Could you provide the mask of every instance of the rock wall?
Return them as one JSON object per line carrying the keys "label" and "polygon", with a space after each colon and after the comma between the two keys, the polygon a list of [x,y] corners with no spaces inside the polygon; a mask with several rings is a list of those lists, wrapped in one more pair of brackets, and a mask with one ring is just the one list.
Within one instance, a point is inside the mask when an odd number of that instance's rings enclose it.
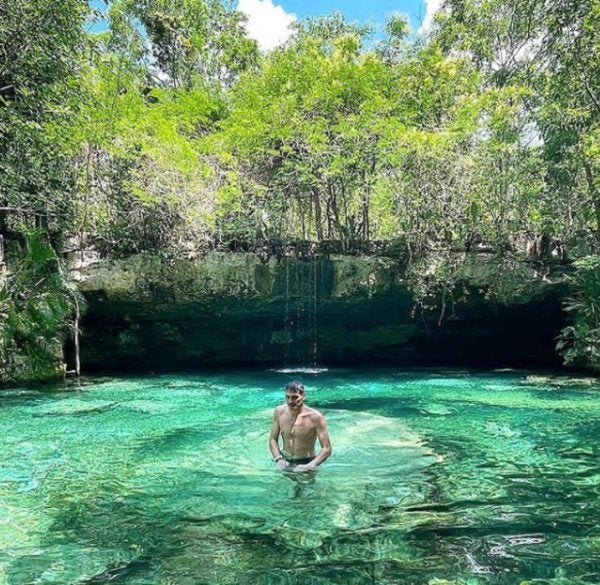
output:
{"label": "rock wall", "polygon": [[73,267],[73,274],[88,302],[88,311],[82,322],[81,358],[84,372],[138,371],[151,372],[196,369],[217,366],[287,366],[391,364],[401,366],[540,367],[561,365],[554,349],[555,337],[564,325],[561,304],[565,289],[562,279],[525,262],[501,262],[492,256],[473,255],[460,257],[453,292],[437,296],[435,307],[427,311],[415,309],[415,274],[425,288],[435,281],[436,266],[412,266],[410,276],[400,262],[387,258],[336,256],[307,259],[262,260],[252,253],[214,253],[201,260],[166,260],[142,255],[122,260],[103,261]]}

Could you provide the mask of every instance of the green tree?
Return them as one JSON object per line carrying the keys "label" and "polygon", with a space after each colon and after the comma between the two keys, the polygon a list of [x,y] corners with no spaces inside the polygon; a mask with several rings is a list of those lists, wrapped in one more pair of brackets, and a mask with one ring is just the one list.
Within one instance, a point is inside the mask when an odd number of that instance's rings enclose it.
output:
{"label": "green tree", "polygon": [[244,26],[246,16],[232,8],[231,3],[220,0],[118,0],[112,4],[109,13],[111,22],[122,50],[129,42],[132,54],[137,60],[145,62],[153,83],[166,87],[190,89],[199,85],[216,84],[226,87],[242,72],[255,65],[258,57],[257,43],[246,36]]}
{"label": "green tree", "polygon": [[64,219],[70,216],[73,181],[72,169],[63,149],[71,119],[76,113],[78,54],[83,45],[83,26],[88,10],[85,4],[77,0],[66,0],[57,4],[49,0],[34,0],[26,2],[7,0],[0,5],[0,174],[0,232],[11,228],[10,222],[13,217],[20,223],[24,217],[32,224],[46,225],[56,236],[60,234]]}
{"label": "green tree", "polygon": [[460,51],[471,56],[474,62],[486,76],[486,82],[494,87],[519,86],[529,89],[530,96],[524,105],[529,120],[528,133],[537,137],[542,149],[546,168],[545,211],[540,219],[540,230],[565,241],[588,239],[595,248],[600,244],[600,193],[598,189],[599,158],[600,55],[597,38],[600,28],[600,3],[596,0],[579,0],[572,2],[547,3],[542,0],[520,0],[516,2],[472,0],[446,0],[437,21],[436,39],[447,52]]}
{"label": "green tree", "polygon": [[600,371],[600,256],[589,256],[575,262],[575,272],[571,279],[573,293],[566,303],[566,309],[571,318],[572,324],[563,330],[557,344],[557,349],[563,356],[567,364],[591,368]]}
{"label": "green tree", "polygon": [[72,335],[77,338],[78,319],[85,305],[81,295],[70,281],[64,267],[41,230],[26,232],[23,246],[12,255],[8,272],[3,275],[0,284],[0,379],[7,380],[15,379],[39,381],[58,377],[63,370],[63,344]]}
{"label": "green tree", "polygon": [[199,248],[208,242],[215,215],[215,174],[202,150],[201,141],[223,114],[223,100],[206,88],[182,89],[148,88],[125,56],[109,52],[100,54],[88,70],[84,97],[73,143],[73,157],[78,178],[78,193],[74,229],[82,242],[88,237],[94,237],[113,253],[129,253],[147,250],[168,250],[186,242],[195,242]]}
{"label": "green tree", "polygon": [[[309,22],[289,45],[267,56],[259,72],[244,75],[233,91],[231,113],[223,125],[225,130],[215,142],[234,156],[233,178],[241,186],[239,204],[233,213],[245,217],[256,227],[256,237],[286,236],[308,239],[368,239],[371,235],[370,203],[374,179],[379,168],[378,143],[387,102],[386,91],[389,81],[384,64],[375,54],[360,52],[364,31],[346,25],[338,15],[330,19]],[[234,225],[233,217],[224,217],[225,224]],[[226,189],[226,197],[231,198],[231,189]],[[254,220],[257,210],[259,221]]]}

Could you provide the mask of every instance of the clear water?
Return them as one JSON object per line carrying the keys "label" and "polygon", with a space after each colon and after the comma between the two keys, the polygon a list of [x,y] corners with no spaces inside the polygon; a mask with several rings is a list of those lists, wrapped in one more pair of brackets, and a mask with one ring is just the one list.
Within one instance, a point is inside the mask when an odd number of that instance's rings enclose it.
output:
{"label": "clear water", "polygon": [[[600,583],[600,467],[599,463],[600,387],[592,384],[563,385],[561,380],[545,381],[522,373],[314,371],[90,380],[69,392],[3,391],[0,395],[2,450],[0,473],[0,585],[110,583],[114,585],[293,584]],[[298,375],[307,384],[308,402],[326,414],[335,452],[314,478],[276,473],[266,450],[272,409],[281,401],[283,383]]]}

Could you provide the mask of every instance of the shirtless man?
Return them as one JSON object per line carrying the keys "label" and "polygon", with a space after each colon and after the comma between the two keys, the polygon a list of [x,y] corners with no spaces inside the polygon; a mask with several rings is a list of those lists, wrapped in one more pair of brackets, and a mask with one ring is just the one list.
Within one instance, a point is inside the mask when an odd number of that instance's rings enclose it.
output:
{"label": "shirtless man", "polygon": [[[324,416],[319,411],[304,405],[305,393],[304,386],[299,381],[294,381],[287,384],[285,388],[285,395],[286,403],[279,406],[274,410],[269,445],[271,453],[279,470],[287,469],[296,472],[303,472],[313,470],[330,456],[332,450]],[[320,452],[315,456],[315,446],[317,438],[321,447]],[[283,436],[283,450],[279,446],[279,435]]]}

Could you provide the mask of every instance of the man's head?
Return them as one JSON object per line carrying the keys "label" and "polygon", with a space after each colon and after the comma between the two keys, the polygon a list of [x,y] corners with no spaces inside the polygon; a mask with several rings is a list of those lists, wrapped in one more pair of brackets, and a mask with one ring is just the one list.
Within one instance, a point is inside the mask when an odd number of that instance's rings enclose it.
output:
{"label": "man's head", "polygon": [[293,410],[297,410],[301,408],[303,404],[305,396],[305,391],[304,387],[302,383],[298,381],[292,381],[287,384],[285,388],[285,394],[286,402],[289,408]]}

